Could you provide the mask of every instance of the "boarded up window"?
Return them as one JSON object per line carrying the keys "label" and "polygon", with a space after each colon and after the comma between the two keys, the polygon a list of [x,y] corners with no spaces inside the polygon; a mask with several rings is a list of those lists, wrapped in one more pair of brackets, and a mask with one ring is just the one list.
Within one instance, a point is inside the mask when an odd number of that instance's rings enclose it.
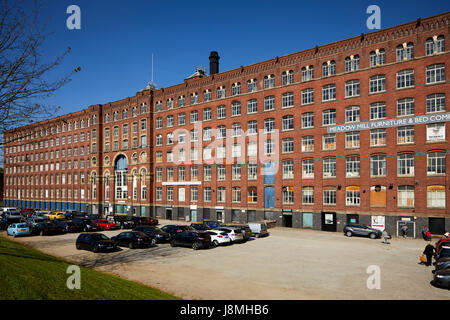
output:
{"label": "boarded up window", "polygon": [[377,186],[372,186],[370,189],[370,206],[373,207],[386,207],[386,188],[385,186],[375,185]]}

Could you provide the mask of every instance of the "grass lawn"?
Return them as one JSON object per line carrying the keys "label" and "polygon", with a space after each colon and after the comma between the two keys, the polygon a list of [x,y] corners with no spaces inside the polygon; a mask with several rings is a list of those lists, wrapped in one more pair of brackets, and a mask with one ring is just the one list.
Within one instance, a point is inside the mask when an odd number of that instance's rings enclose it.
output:
{"label": "grass lawn", "polygon": [[66,273],[68,268],[71,264],[65,261],[40,252],[34,249],[0,237],[0,300],[12,299],[47,300],[76,300],[80,299],[89,300],[171,300],[179,298],[147,286],[87,268],[81,266],[81,289],[68,290],[66,283],[71,274]]}

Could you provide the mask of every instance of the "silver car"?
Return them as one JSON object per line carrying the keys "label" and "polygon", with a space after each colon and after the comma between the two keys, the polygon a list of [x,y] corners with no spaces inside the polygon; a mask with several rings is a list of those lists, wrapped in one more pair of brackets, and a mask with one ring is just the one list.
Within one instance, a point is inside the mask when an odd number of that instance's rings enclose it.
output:
{"label": "silver car", "polygon": [[354,235],[357,236],[364,236],[369,237],[372,239],[380,238],[382,236],[382,232],[379,230],[375,229],[363,224],[349,224],[344,227],[343,231],[346,236],[350,237]]}

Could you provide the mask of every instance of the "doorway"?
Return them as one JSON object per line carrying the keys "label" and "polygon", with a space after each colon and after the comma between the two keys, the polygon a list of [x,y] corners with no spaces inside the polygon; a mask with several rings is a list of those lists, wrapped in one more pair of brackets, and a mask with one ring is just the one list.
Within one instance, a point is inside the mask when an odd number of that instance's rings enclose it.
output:
{"label": "doorway", "polygon": [[322,229],[323,231],[327,231],[336,232],[337,230],[336,217],[336,213],[334,212],[322,212]]}
{"label": "doorway", "polygon": [[166,208],[166,219],[171,220],[172,220],[172,208]]}
{"label": "doorway", "polygon": [[190,221],[195,222],[197,222],[197,210],[193,209],[191,209],[190,212]]}
{"label": "doorway", "polygon": [[445,219],[443,218],[434,218],[430,217],[429,220],[429,229],[431,233],[431,234],[442,235],[445,233]]}
{"label": "doorway", "polygon": [[222,210],[216,210],[217,220],[223,222],[224,222],[224,211]]}
{"label": "doorway", "polygon": [[282,219],[282,225],[283,227],[287,227],[291,228],[292,226],[292,214],[283,214]]}

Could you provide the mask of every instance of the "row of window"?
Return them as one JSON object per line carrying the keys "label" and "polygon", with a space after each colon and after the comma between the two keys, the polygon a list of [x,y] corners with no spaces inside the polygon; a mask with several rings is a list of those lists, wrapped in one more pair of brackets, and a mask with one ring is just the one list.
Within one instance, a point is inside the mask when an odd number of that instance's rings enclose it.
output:
{"label": "row of window", "polygon": [[[211,181],[213,168],[216,172],[216,177],[217,181],[225,181],[229,176],[227,176],[227,167],[231,167],[231,179],[235,181],[240,181],[243,177],[243,168],[247,167],[246,175],[248,180],[257,180],[259,175],[258,172],[258,163],[249,163],[245,165],[237,164],[233,164],[229,166],[222,164],[218,164],[214,166],[208,165],[202,165],[203,181]],[[442,151],[435,151],[427,153],[427,164],[426,171],[428,176],[441,175],[446,175],[446,153]],[[397,176],[414,176],[415,172],[415,153],[403,153],[397,155]],[[370,165],[369,172],[371,177],[387,177],[387,154],[378,154],[370,156]],[[360,177],[361,173],[361,157],[357,155],[345,157],[345,175],[347,178]],[[322,165],[322,178],[335,178],[337,174],[337,158],[333,157],[321,159]],[[176,168],[177,172],[178,181],[188,181],[187,169],[190,173],[189,181],[198,181],[199,177],[199,167],[195,165],[188,167],[180,166]],[[313,179],[315,176],[315,167],[318,160],[310,158],[301,159],[301,171],[302,179]],[[294,179],[294,160],[289,159],[281,161],[281,173],[282,179]],[[166,167],[165,181],[174,181],[174,174],[175,168],[171,167]],[[157,182],[163,182],[163,167],[157,167],[155,173],[155,178]]]}
{"label": "row of window", "polygon": [[[445,40],[442,35],[437,37],[427,39],[426,44],[426,55],[429,56],[437,53],[441,53],[445,51]],[[414,58],[414,44],[411,42],[398,45],[396,49],[396,61],[399,62]],[[382,48],[370,52],[369,57],[369,61],[370,67],[386,64],[386,50]],[[352,55],[345,58],[344,62],[345,66],[345,72],[355,71],[360,69],[360,59],[359,55]],[[336,62],[332,60],[322,63],[322,77],[332,76],[336,74]],[[308,81],[314,79],[314,66],[310,65],[302,68],[301,73],[302,77],[302,81]],[[281,80],[282,85],[286,85],[294,83],[294,70],[282,71]],[[264,77],[263,82],[264,89],[269,89],[275,87],[275,75],[271,74]],[[247,93],[257,91],[257,79],[249,79],[247,82]],[[241,94],[241,82],[232,83],[231,90],[231,95],[233,96]],[[203,102],[207,102],[212,100],[212,91],[209,89],[203,91]],[[226,97],[225,86],[221,86],[217,88],[217,99],[221,99]],[[194,92],[190,94],[190,104],[195,104],[199,102],[199,98],[198,93]],[[183,95],[178,98],[178,107],[184,107],[186,104],[186,97]],[[158,100],[155,104],[155,111],[163,111],[163,102]],[[174,102],[173,98],[169,98],[166,102],[168,111],[174,107]]]}
{"label": "row of window", "polygon": [[[445,186],[439,185],[432,185],[427,187],[427,208],[445,208],[446,195]],[[415,187],[410,185],[398,186],[397,193],[397,208],[413,208],[415,201]],[[387,195],[386,186],[371,186],[369,195],[371,207],[386,207]],[[345,206],[360,206],[361,202],[361,188],[358,186],[349,186],[345,188]],[[337,205],[337,193],[340,188],[332,186],[324,186],[322,192],[322,205]],[[314,186],[306,186],[301,188],[301,199],[302,205],[311,205],[318,204],[315,198],[316,195]],[[291,205],[294,204],[294,186],[283,186],[281,189],[281,198],[283,204]],[[247,203],[254,204],[258,203],[258,192],[257,187],[249,186],[247,189]],[[231,203],[241,203],[242,199],[242,192],[240,187],[231,187]],[[216,188],[216,203],[225,203],[227,195],[227,188],[222,186]],[[203,202],[213,202],[213,191],[211,187],[203,187]],[[190,202],[195,202],[199,201],[199,187],[192,186],[189,188]],[[177,190],[178,195],[177,202],[186,202],[186,187],[178,187]],[[170,202],[174,201],[175,187],[166,187],[166,201]],[[163,201],[163,187],[156,187],[156,201]]]}
{"label": "row of window", "polygon": [[[426,113],[442,112],[446,112],[446,97],[444,93],[429,94],[426,98]],[[408,97],[397,100],[397,116],[411,116],[415,114],[415,99],[411,97]],[[376,120],[386,118],[386,102],[382,101],[370,104],[370,116],[369,120]],[[360,106],[354,105],[345,108],[345,123],[360,122]],[[275,97],[271,96],[264,99],[264,111],[275,110]],[[247,114],[257,113],[258,109],[257,99],[252,99],[247,102]],[[241,105],[239,102],[232,102],[231,116],[237,116],[242,114]],[[226,105],[219,105],[216,110],[216,119],[222,119],[226,118]],[[212,108],[207,107],[203,111],[203,121],[211,121],[213,115]],[[199,122],[199,110],[194,110],[190,112],[190,125]],[[179,113],[177,116],[177,124],[180,126],[186,125],[186,113]],[[174,127],[175,115],[168,115],[166,118],[166,128]],[[307,93],[302,92],[302,95],[308,96],[307,101],[313,101],[313,89],[306,89]],[[159,116],[156,120],[156,129],[163,129],[163,118]],[[334,122],[325,121],[325,116],[323,116],[323,125],[335,124],[335,116],[330,120]],[[283,95],[283,105],[284,103],[284,96],[288,94],[290,97],[289,102],[293,107],[293,93],[288,93]],[[336,109],[330,109],[336,115]],[[326,110],[324,114],[330,111]]]}

